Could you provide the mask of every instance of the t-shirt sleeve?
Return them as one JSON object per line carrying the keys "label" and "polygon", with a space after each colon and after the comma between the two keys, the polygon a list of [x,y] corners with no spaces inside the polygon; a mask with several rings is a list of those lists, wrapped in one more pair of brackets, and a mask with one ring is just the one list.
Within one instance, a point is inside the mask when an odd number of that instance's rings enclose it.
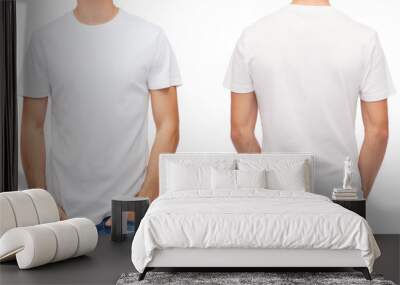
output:
{"label": "t-shirt sleeve", "polygon": [[360,88],[360,99],[364,101],[371,102],[383,100],[390,96],[395,94],[395,90],[392,79],[386,59],[378,37],[376,33],[375,33],[367,48],[365,63],[365,69]]}
{"label": "t-shirt sleeve", "polygon": [[44,98],[50,96],[51,91],[48,74],[48,68],[47,66],[43,48],[40,41],[39,34],[33,33],[31,41],[29,47],[24,60],[23,68],[22,72],[23,76],[21,84],[22,84],[21,93],[24,97],[39,98]]}
{"label": "t-shirt sleeve", "polygon": [[176,57],[168,40],[164,33],[160,32],[158,36],[155,54],[151,65],[147,82],[149,90],[157,90],[174,86],[181,86],[181,78],[179,69]]}
{"label": "t-shirt sleeve", "polygon": [[254,91],[253,83],[250,72],[248,60],[248,56],[246,51],[245,34],[243,33],[236,46],[230,61],[228,69],[225,78],[224,83],[224,87],[236,93],[248,93]]}

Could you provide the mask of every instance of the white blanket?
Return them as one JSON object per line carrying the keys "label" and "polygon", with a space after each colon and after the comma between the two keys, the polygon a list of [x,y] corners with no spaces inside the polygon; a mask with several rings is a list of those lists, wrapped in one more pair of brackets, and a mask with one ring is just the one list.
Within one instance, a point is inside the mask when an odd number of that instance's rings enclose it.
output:
{"label": "white blanket", "polygon": [[191,191],[174,192],[165,194],[152,203],[135,236],[132,246],[132,261],[138,271],[142,272],[148,263],[152,260],[154,249],[179,248],[247,248],[298,249],[358,249],[371,273],[374,261],[379,256],[380,252],[368,223],[360,216],[332,202],[324,196],[304,192],[249,189],[237,191],[219,191],[218,193]]}

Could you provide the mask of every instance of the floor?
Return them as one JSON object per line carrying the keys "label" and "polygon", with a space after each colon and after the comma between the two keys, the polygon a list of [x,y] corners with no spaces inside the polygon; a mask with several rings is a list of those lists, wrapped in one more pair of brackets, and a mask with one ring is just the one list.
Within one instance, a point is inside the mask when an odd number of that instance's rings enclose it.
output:
{"label": "floor", "polygon": [[[0,285],[33,284],[115,284],[119,277],[122,273],[135,271],[130,260],[130,242],[114,243],[109,240],[109,237],[101,237],[96,251],[87,256],[48,265],[34,269],[28,270],[19,270],[15,262],[4,263],[0,265]],[[377,235],[376,239],[382,251],[382,256],[376,261],[375,268],[375,272],[384,274],[385,278],[393,281],[396,283],[400,283],[400,235]]]}
{"label": "floor", "polygon": [[0,264],[0,285],[34,284],[40,284],[115,284],[122,273],[135,271],[130,259],[130,242],[115,243],[110,241],[109,237],[102,236],[99,240],[96,250],[87,256],[84,256],[44,266],[29,270],[19,270],[15,262]]}
{"label": "floor", "polygon": [[380,248],[381,252],[381,257],[376,260],[374,268],[375,271],[384,275],[386,279],[391,280],[397,284],[400,284],[400,235],[376,235],[375,237]]}

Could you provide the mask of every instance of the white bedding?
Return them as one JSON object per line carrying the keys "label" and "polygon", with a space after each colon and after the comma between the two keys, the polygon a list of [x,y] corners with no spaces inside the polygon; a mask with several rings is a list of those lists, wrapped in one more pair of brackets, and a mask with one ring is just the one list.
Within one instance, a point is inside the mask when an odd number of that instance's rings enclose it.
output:
{"label": "white bedding", "polygon": [[138,271],[142,272],[148,263],[152,260],[154,249],[179,248],[242,248],[305,249],[358,249],[371,273],[374,261],[379,256],[380,252],[368,223],[360,216],[333,203],[326,197],[305,192],[291,191],[278,191],[255,189],[247,189],[238,191],[187,191],[166,193],[153,202],[146,215],[142,221],[133,241],[132,248],[132,261]]}

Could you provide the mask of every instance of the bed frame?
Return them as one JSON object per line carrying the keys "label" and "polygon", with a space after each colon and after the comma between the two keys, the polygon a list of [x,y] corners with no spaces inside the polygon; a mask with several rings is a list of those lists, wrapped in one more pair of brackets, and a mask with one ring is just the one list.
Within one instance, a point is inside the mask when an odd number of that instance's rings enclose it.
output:
{"label": "bed frame", "polygon": [[[139,280],[143,280],[147,272],[157,269],[176,269],[182,271],[221,271],[235,271],[239,272],[248,271],[265,271],[278,270],[291,271],[296,270],[317,271],[347,269],[351,268],[362,272],[367,281],[372,279],[359,250],[339,250],[317,249],[240,249],[236,248],[216,249],[194,249],[172,248],[170,249],[156,250],[153,259],[139,276]],[[177,154],[162,154],[160,157],[160,194],[165,193],[166,178],[167,162],[177,160],[204,161],[233,160],[242,158],[251,159],[259,159],[274,160],[279,159],[298,160],[302,160],[306,162],[309,170],[307,174],[309,183],[309,191],[314,192],[314,162],[313,155],[309,153],[304,153],[284,154],[280,153],[266,154],[243,154],[221,153],[181,153]]]}

